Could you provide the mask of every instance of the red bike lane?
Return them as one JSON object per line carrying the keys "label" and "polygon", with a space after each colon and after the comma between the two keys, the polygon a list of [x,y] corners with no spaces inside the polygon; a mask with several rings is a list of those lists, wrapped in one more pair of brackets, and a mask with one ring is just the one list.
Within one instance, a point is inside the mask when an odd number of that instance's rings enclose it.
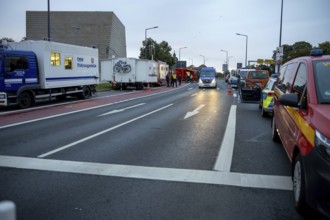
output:
{"label": "red bike lane", "polygon": [[75,101],[75,102],[64,103],[53,105],[50,102],[50,105],[46,106],[15,111],[10,112],[5,112],[0,114],[0,128],[8,127],[17,124],[31,121],[36,120],[40,120],[44,118],[54,117],[60,115],[64,114],[68,114],[72,112],[81,111],[106,105],[110,105],[116,103],[130,100],[153,95],[169,91],[174,90],[172,87],[168,87],[164,86],[164,87],[151,88],[141,91],[118,93],[118,94],[102,97],[93,98],[93,99]]}

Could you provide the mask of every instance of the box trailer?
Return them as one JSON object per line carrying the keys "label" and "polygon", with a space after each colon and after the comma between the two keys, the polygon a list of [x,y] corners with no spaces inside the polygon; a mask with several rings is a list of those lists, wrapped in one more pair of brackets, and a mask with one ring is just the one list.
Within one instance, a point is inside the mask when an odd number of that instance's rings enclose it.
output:
{"label": "box trailer", "polygon": [[99,81],[99,68],[98,49],[47,41],[29,41],[5,43],[1,46],[0,57],[0,106],[6,106],[18,104],[20,108],[26,108],[41,100],[51,100],[55,97],[59,99],[63,99],[70,95],[78,96],[85,99],[90,97],[96,91],[95,88]]}
{"label": "box trailer", "polygon": [[137,89],[143,89],[143,88],[154,84],[159,82],[159,73],[158,64],[156,61],[150,60],[131,58],[115,58],[111,59],[101,60],[101,81],[108,81],[112,83],[113,88],[120,88],[125,89],[128,87],[134,87]]}

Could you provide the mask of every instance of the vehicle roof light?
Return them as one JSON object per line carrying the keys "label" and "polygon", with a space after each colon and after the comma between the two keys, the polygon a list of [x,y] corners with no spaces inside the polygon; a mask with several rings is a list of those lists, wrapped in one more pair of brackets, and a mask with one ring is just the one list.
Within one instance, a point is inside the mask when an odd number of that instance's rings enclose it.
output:
{"label": "vehicle roof light", "polygon": [[310,55],[313,56],[322,56],[323,54],[323,50],[321,49],[315,49],[311,51]]}

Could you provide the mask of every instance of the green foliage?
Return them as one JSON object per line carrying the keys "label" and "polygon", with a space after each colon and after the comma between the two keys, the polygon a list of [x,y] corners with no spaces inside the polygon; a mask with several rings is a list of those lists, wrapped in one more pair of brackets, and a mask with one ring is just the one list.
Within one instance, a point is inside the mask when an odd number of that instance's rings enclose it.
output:
{"label": "green foliage", "polygon": [[105,83],[101,83],[97,84],[96,89],[97,92],[103,91],[107,91],[112,89],[111,83],[107,82]]}
{"label": "green foliage", "polygon": [[166,62],[169,66],[173,66],[175,63],[175,53],[171,56],[171,51],[172,49],[166,41],[162,41],[161,43],[158,43],[151,38],[148,38],[146,42],[144,40],[143,43],[143,47],[140,48],[140,54],[139,58],[142,59],[147,59],[151,60],[152,59],[161,61]]}
{"label": "green foliage", "polygon": [[[313,47],[310,43],[303,41],[299,41],[301,42],[297,42],[292,45],[290,45],[286,44],[282,45],[283,49],[283,63],[287,63],[286,62],[295,58],[303,56],[307,56],[309,55],[311,50],[314,49],[318,48],[323,49],[325,55],[326,54],[330,54],[330,43],[329,41],[323,42],[325,43],[320,43],[318,47]],[[276,51],[273,51],[273,58],[275,61],[276,57]]]}
{"label": "green foliage", "polygon": [[0,39],[1,40],[6,40],[8,42],[15,42],[12,38],[4,37]]}
{"label": "green foliage", "polygon": [[318,48],[323,50],[324,54],[330,55],[330,41],[325,41],[327,42],[320,43],[318,47]]}

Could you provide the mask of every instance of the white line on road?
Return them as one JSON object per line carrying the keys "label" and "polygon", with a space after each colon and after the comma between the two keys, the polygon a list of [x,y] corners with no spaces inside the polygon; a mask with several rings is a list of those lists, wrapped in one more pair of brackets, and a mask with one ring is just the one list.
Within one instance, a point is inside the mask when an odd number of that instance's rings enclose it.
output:
{"label": "white line on road", "polygon": [[194,110],[190,112],[187,112],[184,118],[185,119],[186,119],[194,115],[199,113],[199,110],[203,108],[204,106],[205,108],[205,104],[203,104],[199,106]]}
{"label": "white line on road", "polygon": [[145,117],[152,114],[162,110],[169,107],[173,105],[174,104],[170,104],[168,105],[150,112],[140,116],[132,119],[123,123],[119,124],[115,126],[102,131],[79,140],[51,151],[38,156],[39,158],[43,158],[45,157],[53,154],[71,147],[83,142],[84,142],[93,138],[101,135],[115,129],[127,124],[128,124],[137,120]]}
{"label": "white line on road", "polygon": [[142,179],[155,180],[170,181],[192,183],[210,184],[221,185],[226,185],[242,187],[281,190],[292,190],[292,182],[291,177],[287,176],[262,175],[252,174],[235,173],[200,170],[150,167],[125,165],[95,163],[87,162],[69,161],[46,159],[30,158],[26,157],[4,156],[0,156],[0,167],[7,167],[21,169],[27,169],[47,171],[62,172],[83,174],[107,176]]}
{"label": "white line on road", "polygon": [[219,152],[216,163],[215,162],[214,170],[226,172],[230,172],[231,165],[232,161],[234,145],[235,140],[236,122],[236,111],[237,107],[236,105],[232,105],[230,111],[226,128],[224,136]]}
{"label": "white line on road", "polygon": [[136,105],[135,105],[121,109],[116,109],[100,115],[98,116],[103,116],[116,113],[122,112],[126,110],[140,106],[145,104],[147,103],[141,103]]}

